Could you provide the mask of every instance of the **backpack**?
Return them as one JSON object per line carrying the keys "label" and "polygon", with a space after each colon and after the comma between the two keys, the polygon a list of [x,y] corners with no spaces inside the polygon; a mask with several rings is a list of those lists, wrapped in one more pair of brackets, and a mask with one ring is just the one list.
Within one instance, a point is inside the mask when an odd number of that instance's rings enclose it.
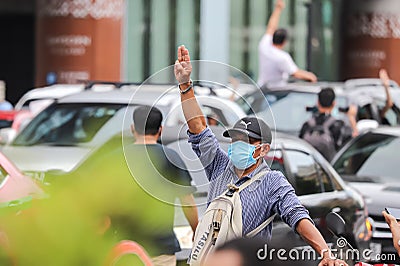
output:
{"label": "backpack", "polygon": [[[188,261],[191,266],[203,265],[207,257],[215,248],[232,239],[242,237],[242,207],[239,193],[248,186],[265,175],[268,171],[263,171],[258,174],[237,187],[232,184],[228,185],[228,190],[227,190],[219,196],[214,199],[207,208],[204,215],[198,225],[196,231],[192,250]],[[246,237],[254,237],[269,224],[272,222],[276,214],[274,214],[252,231],[247,234]]]}
{"label": "backpack", "polygon": [[316,117],[314,116],[307,122],[309,127],[305,133],[304,132],[303,139],[309,143],[315,148],[329,161],[332,159],[336,152],[335,140],[334,140],[330,130],[330,128],[336,121],[335,117],[330,116],[324,121],[322,125],[318,125],[316,121]]}

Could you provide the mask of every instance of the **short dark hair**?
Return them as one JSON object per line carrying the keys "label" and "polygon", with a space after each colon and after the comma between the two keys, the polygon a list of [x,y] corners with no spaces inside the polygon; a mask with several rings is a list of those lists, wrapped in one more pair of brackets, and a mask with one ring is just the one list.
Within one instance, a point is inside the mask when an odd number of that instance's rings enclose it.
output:
{"label": "short dark hair", "polygon": [[272,40],[273,44],[280,45],[284,43],[286,41],[288,33],[286,29],[281,28],[279,29],[278,29],[274,32]]}
{"label": "short dark hair", "polygon": [[140,106],[135,109],[133,113],[133,121],[135,130],[138,134],[145,135],[156,135],[160,129],[163,118],[161,111],[158,108],[149,106]]}
{"label": "short dark hair", "polygon": [[319,104],[323,107],[331,107],[335,99],[335,93],[333,89],[329,87],[327,88],[323,88],[318,94],[318,98]]}

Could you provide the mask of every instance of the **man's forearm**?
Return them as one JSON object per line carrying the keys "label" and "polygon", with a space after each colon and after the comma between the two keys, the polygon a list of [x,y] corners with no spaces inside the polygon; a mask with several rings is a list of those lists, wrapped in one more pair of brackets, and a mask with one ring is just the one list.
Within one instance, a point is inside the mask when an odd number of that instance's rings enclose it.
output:
{"label": "man's forearm", "polygon": [[309,81],[312,82],[316,82],[317,80],[317,78],[314,73],[307,71],[299,69],[297,71],[293,73],[293,76],[296,78]]}
{"label": "man's forearm", "polygon": [[[184,94],[181,94],[181,103],[183,112],[187,123],[189,128],[189,131],[194,134],[197,134],[203,131],[206,127],[206,120],[198,103],[195,97],[193,88]],[[190,84],[181,84],[181,90],[185,90]]]}
{"label": "man's forearm", "polygon": [[183,205],[182,208],[183,211],[185,216],[189,223],[194,233],[197,227],[198,223],[198,210],[195,203],[193,195],[185,195],[180,198],[181,204]]}
{"label": "man's forearm", "polygon": [[268,23],[266,31],[266,34],[272,35],[276,30],[278,28],[280,16],[281,16],[282,8],[276,6],[270,17]]}
{"label": "man's forearm", "polygon": [[329,256],[330,256],[330,250],[321,234],[315,226],[307,219],[303,219],[298,222],[296,229],[297,231],[308,244],[315,249],[317,253],[324,257]]}
{"label": "man's forearm", "polygon": [[381,111],[381,117],[385,117],[384,116],[388,110],[392,108],[393,107],[393,103],[391,97],[389,89],[389,86],[385,85],[384,86],[385,88],[386,100],[384,108]]}

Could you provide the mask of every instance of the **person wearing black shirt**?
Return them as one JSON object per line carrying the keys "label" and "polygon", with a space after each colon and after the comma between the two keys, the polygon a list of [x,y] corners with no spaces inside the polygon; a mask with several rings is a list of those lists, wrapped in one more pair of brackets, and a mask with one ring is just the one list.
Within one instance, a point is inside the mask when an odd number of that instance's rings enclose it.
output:
{"label": "person wearing black shirt", "polygon": [[[153,202],[149,208],[163,213],[163,219],[158,221],[148,221],[144,230],[139,231],[134,227],[125,221],[125,217],[114,217],[114,223],[120,228],[125,226],[123,236],[128,239],[136,240],[137,237],[148,240],[143,245],[151,256],[153,261],[153,265],[176,265],[176,261],[175,252],[180,251],[180,247],[173,230],[174,222],[175,200],[179,199],[184,214],[194,232],[196,229],[198,221],[198,214],[193,195],[195,189],[191,184],[191,177],[187,171],[184,163],[178,154],[173,150],[161,145],[157,142],[162,130],[162,113],[157,108],[148,106],[142,106],[136,108],[133,114],[133,123],[131,127],[135,141],[124,146],[124,152],[126,161],[129,169],[135,181]],[[133,204],[140,204],[139,201]]]}

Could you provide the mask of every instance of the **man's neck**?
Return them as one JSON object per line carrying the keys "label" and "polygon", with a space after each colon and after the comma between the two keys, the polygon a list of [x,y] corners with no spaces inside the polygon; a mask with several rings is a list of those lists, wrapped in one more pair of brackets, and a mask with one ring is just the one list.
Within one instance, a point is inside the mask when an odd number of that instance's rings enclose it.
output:
{"label": "man's neck", "polygon": [[273,44],[274,47],[278,49],[283,50],[283,45]]}
{"label": "man's neck", "polygon": [[157,136],[149,135],[139,135],[141,136],[136,136],[135,144],[157,144],[158,137]]}
{"label": "man's neck", "polygon": [[330,115],[332,111],[332,109],[330,106],[329,108],[319,107],[318,110],[320,114]]}
{"label": "man's neck", "polygon": [[238,169],[235,167],[234,166],[234,170],[239,179],[240,179],[245,176],[247,176],[251,173],[261,164],[262,160],[262,158],[261,158],[257,160],[257,163],[248,168],[244,170]]}

